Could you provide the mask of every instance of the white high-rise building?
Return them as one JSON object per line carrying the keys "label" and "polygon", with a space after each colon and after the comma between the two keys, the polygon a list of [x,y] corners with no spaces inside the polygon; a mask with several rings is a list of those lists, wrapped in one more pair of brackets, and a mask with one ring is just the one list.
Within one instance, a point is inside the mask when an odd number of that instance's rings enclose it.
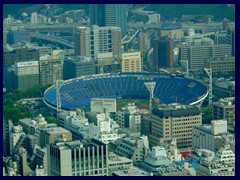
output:
{"label": "white high-rise building", "polygon": [[48,145],[47,150],[48,158],[48,175],[51,176],[108,176],[108,149],[107,145],[101,142],[94,140],[86,145],[79,141],[59,142],[54,144]]}
{"label": "white high-rise building", "polygon": [[81,27],[77,27],[74,31],[74,45],[75,55],[78,55],[87,57],[91,57],[97,59],[99,55],[99,54],[112,53],[113,56],[120,57],[121,53],[121,31],[119,27],[105,26],[107,27],[100,27],[95,25],[91,27],[93,28]]}
{"label": "white high-rise building", "polygon": [[38,17],[37,12],[33,12],[32,14],[31,12],[30,22],[31,24],[35,24],[38,23]]}

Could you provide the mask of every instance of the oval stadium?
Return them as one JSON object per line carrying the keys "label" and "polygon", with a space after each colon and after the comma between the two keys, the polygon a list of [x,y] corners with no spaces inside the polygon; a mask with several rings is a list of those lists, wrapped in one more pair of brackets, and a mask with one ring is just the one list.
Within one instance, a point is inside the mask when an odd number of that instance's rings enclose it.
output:
{"label": "oval stadium", "polygon": [[[174,76],[169,74],[153,73],[120,73],[115,75],[109,74],[94,75],[72,79],[64,81],[59,91],[60,92],[61,106],[62,110],[73,110],[77,108],[85,107],[90,106],[91,98],[100,98],[133,99],[146,99],[150,97],[150,93],[144,84],[146,82],[156,82],[154,93],[154,98],[159,98],[162,105],[163,104],[168,104],[176,102],[183,104],[188,104],[193,105],[197,104],[202,103],[208,94],[208,90],[206,85],[196,80],[187,78]],[[44,103],[51,108],[56,109],[57,105],[56,90],[55,86],[51,86],[45,91],[43,99]]]}

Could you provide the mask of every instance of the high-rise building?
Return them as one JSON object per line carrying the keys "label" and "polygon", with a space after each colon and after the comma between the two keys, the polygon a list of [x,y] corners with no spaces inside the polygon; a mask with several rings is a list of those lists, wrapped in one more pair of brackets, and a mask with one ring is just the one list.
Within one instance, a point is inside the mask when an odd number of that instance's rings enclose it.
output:
{"label": "high-rise building", "polygon": [[95,74],[95,62],[89,58],[75,57],[77,58],[70,59],[66,59],[64,60],[63,69],[63,79],[65,80],[79,77],[85,75],[90,75]]}
{"label": "high-rise building", "polygon": [[36,85],[39,85],[39,65],[38,61],[30,61],[28,62],[22,62],[16,63],[14,67],[12,79],[11,78],[12,82],[11,84],[13,86],[9,89],[13,89],[26,90]]}
{"label": "high-rise building", "polygon": [[47,150],[48,158],[48,175],[51,176],[108,176],[108,149],[107,145],[103,143],[96,140],[92,140],[89,144],[83,144],[82,142],[78,141],[61,142],[57,142],[48,146]]}
{"label": "high-rise building", "polygon": [[91,4],[90,3],[89,8],[90,24],[93,25],[97,25],[101,27],[102,26],[106,26],[105,21],[105,4]]}
{"label": "high-rise building", "polygon": [[233,26],[229,24],[228,26],[227,33],[228,34],[227,43],[231,45],[231,55],[234,56],[235,56],[235,25]]}
{"label": "high-rise building", "polygon": [[32,14],[31,12],[30,22],[31,24],[35,24],[38,23],[38,16],[37,12],[33,12]]}
{"label": "high-rise building", "polygon": [[75,55],[78,55],[87,57],[91,57],[97,59],[99,55],[99,54],[110,53],[114,56],[120,57],[121,53],[121,32],[120,28],[116,27],[109,27],[111,26],[105,27],[101,27],[94,25],[96,26],[92,26],[92,28],[83,27],[79,27],[74,30],[74,45]]}
{"label": "high-rise building", "polygon": [[153,49],[154,57],[154,61],[155,71],[159,72],[159,68],[165,68],[172,67],[173,65],[173,44],[172,40],[171,40],[166,37],[163,37],[165,38],[155,40],[154,43],[154,51]]}
{"label": "high-rise building", "polygon": [[30,32],[25,30],[10,30],[8,34],[8,43],[11,44],[16,44],[21,41],[26,41],[30,42],[31,41]]}
{"label": "high-rise building", "polygon": [[228,74],[232,72],[235,72],[235,57],[231,56],[226,56],[228,57],[222,57],[210,58],[205,60],[205,68],[210,68],[212,69],[212,73],[213,75],[222,74]]}
{"label": "high-rise building", "polygon": [[122,72],[142,72],[142,61],[141,52],[131,52],[127,53],[123,53],[122,55],[121,62]]}
{"label": "high-rise building", "polygon": [[217,102],[214,102],[213,105],[213,119],[219,120],[217,119],[223,119],[227,120],[227,122],[228,128],[232,128],[235,127],[235,97],[232,97],[228,98],[221,99]]}
{"label": "high-rise building", "polygon": [[225,18],[224,18],[223,23],[223,30],[227,30],[227,24],[228,26],[229,20]]}
{"label": "high-rise building", "polygon": [[127,5],[125,4],[90,4],[89,7],[90,17],[90,21],[91,25],[106,26],[113,26],[120,27],[121,29],[121,35],[122,37],[126,35],[127,31]]}
{"label": "high-rise building", "polygon": [[34,61],[38,61],[39,59],[39,53],[36,49],[25,47],[15,47],[17,48],[11,47],[9,47],[4,49],[3,60],[3,66],[6,67],[10,67],[16,63],[17,62]]}
{"label": "high-rise building", "polygon": [[207,42],[201,41],[201,42],[190,45],[182,45],[180,48],[180,59],[183,60],[187,60],[189,63],[189,68],[194,69],[203,69],[205,60],[211,57],[224,57],[230,55],[231,55],[231,46],[228,44],[213,44],[213,42],[210,44],[201,44]]}
{"label": "high-rise building", "polygon": [[216,33],[214,39],[214,43],[217,44],[227,44],[228,35],[225,33]]}
{"label": "high-rise building", "polygon": [[45,85],[51,85],[55,83],[57,79],[58,80],[64,79],[63,78],[63,60],[61,59],[55,59],[48,57],[46,58],[40,58],[39,64],[40,78],[40,84]]}
{"label": "high-rise building", "polygon": [[14,125],[13,124],[11,120],[3,120],[3,155],[10,155],[10,138],[12,131]]}
{"label": "high-rise building", "polygon": [[127,5],[125,4],[106,4],[105,7],[105,15],[106,21],[105,19],[106,26],[116,26],[121,28],[122,36],[123,37],[127,32]]}
{"label": "high-rise building", "polygon": [[149,140],[150,146],[155,146],[173,139],[174,138],[176,138],[177,142],[177,146],[179,149],[191,147],[192,143],[192,127],[203,124],[202,123],[202,115],[198,107],[187,105],[174,104],[176,103],[167,105],[162,105],[158,108],[153,109],[151,117],[149,117],[149,120],[151,120],[151,134],[149,134]]}
{"label": "high-rise building", "polygon": [[151,40],[149,33],[145,31],[141,30],[141,32],[139,34],[139,41],[138,39],[139,43],[139,50],[144,53],[146,53],[150,48],[151,43],[150,42],[150,38]]}

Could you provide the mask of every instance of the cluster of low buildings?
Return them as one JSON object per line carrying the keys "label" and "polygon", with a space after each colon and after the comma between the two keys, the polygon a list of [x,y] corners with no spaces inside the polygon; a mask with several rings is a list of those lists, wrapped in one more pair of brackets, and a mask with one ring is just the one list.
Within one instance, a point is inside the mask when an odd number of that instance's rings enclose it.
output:
{"label": "cluster of low buildings", "polygon": [[[19,119],[19,125],[14,126],[11,121],[4,121],[4,175],[10,176],[14,175],[29,176],[41,176],[45,175],[52,176],[127,176],[188,176],[205,175],[209,176],[224,175],[235,175],[235,134],[228,130],[228,121],[225,119],[213,120],[210,125],[202,124],[202,115],[200,111],[197,107],[189,105],[182,105],[175,103],[168,105],[161,104],[157,107],[154,107],[151,114],[148,110],[139,110],[134,103],[130,103],[123,108],[118,110],[111,108],[112,104],[107,104],[107,99],[103,99],[101,104],[101,99],[96,99],[91,103],[93,112],[85,112],[80,109],[73,111],[66,111],[59,114],[60,124],[59,128],[56,124],[49,124],[41,114],[34,118]],[[115,121],[111,118],[114,113],[116,116]],[[105,108],[102,104],[106,104]],[[111,113],[107,110],[110,109]]]}

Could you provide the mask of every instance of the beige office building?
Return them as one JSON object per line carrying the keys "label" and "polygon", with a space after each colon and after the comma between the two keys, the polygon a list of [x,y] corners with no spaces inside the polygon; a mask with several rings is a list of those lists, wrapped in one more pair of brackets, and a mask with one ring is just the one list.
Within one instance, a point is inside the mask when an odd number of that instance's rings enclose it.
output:
{"label": "beige office building", "polygon": [[122,72],[142,72],[142,61],[141,52],[131,52],[129,53],[123,53],[122,56],[121,60],[122,68]]}
{"label": "beige office building", "polygon": [[212,69],[212,73],[215,74],[221,73],[222,74],[227,74],[231,72],[235,71],[235,57],[231,56],[226,56],[228,57],[220,57],[210,58],[205,60],[205,66],[206,68],[210,68]]}
{"label": "beige office building", "polygon": [[163,105],[158,108],[153,109],[152,114],[153,115],[149,118],[151,121],[151,134],[149,134],[149,140],[150,146],[156,146],[160,144],[161,143],[166,142],[173,139],[174,138],[176,138],[177,142],[177,147],[180,149],[187,148],[192,146],[192,129],[194,126],[198,126],[202,124],[202,115],[200,111],[197,107],[188,105],[182,105],[175,103],[167,105]]}
{"label": "beige office building", "polygon": [[230,97],[228,98],[224,98],[219,100],[218,102],[214,102],[213,105],[213,118],[217,120],[219,119],[223,119],[227,120],[227,125],[229,129],[235,127],[235,97]]}

